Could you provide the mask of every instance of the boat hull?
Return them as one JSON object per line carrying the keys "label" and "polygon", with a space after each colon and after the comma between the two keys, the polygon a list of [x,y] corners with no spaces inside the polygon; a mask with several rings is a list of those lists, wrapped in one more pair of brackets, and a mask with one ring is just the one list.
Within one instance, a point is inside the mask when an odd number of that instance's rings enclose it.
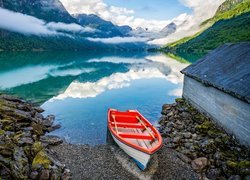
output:
{"label": "boat hull", "polygon": [[112,136],[117,145],[126,153],[134,160],[137,165],[141,170],[145,170],[147,167],[149,160],[150,162],[151,155],[148,154],[144,152],[138,150],[125,144],[118,139],[111,133]]}

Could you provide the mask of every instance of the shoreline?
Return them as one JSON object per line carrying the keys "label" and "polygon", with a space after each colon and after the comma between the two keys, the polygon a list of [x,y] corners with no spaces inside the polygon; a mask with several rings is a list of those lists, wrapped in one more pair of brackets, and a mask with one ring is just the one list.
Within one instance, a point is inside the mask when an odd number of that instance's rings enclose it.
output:
{"label": "shoreline", "polygon": [[0,179],[61,179],[66,180],[70,178],[70,172],[65,165],[61,163],[56,159],[52,157],[52,153],[48,147],[62,143],[61,139],[55,136],[45,134],[61,127],[58,125],[53,125],[55,116],[49,114],[46,118],[41,114],[44,110],[43,109],[16,97],[0,94]]}
{"label": "shoreline", "polygon": [[196,109],[191,106],[182,98],[177,98],[175,103],[162,105],[162,116],[159,121],[160,127],[159,129],[164,139],[166,146],[183,154],[183,160],[190,164],[194,170],[198,173],[201,179],[250,179],[250,149],[240,144],[233,136],[229,135],[218,125],[211,119],[198,112]]}
{"label": "shoreline", "polygon": [[[149,167],[146,171],[140,171],[133,161],[119,148],[114,144],[96,145],[98,146],[70,144],[55,136],[45,134],[61,127],[53,124],[55,118],[52,114],[45,117],[41,114],[44,110],[18,98],[11,96],[0,94],[0,139],[1,143],[0,148],[0,175],[2,178],[41,179],[84,179],[88,178],[125,179],[129,178],[134,179],[245,179],[250,178],[250,150],[240,144],[211,121],[186,103],[184,99],[178,98],[175,103],[162,105],[162,116],[159,122],[160,125],[159,130],[163,136],[164,144],[162,148],[151,161]],[[11,147],[13,150],[9,151]]]}

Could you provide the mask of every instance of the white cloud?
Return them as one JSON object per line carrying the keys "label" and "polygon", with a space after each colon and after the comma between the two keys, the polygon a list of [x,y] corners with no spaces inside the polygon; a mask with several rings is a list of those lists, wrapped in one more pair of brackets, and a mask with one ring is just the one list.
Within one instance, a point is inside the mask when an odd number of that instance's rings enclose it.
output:
{"label": "white cloud", "polygon": [[[145,59],[162,64],[163,70],[168,69],[172,70],[171,71],[167,73],[167,75],[166,79],[174,84],[184,83],[183,82],[183,78],[184,78],[183,74],[182,74],[179,72],[190,64],[186,63],[181,63],[173,59],[163,55],[155,55],[151,56],[147,56]],[[168,67],[170,68],[165,68]]]}
{"label": "white cloud", "polygon": [[[157,78],[165,79],[170,82],[174,84],[179,84],[183,83],[183,76],[179,71],[186,67],[190,64],[181,63],[163,55],[159,54],[160,55],[147,56],[145,59],[145,63],[140,65],[136,64],[133,66],[131,66],[129,71],[125,73],[115,73],[110,76],[102,78],[96,82],[83,82],[85,83],[77,82],[72,82],[65,92],[51,99],[52,101],[56,99],[64,99],[69,97],[76,98],[84,98],[95,97],[100,94],[106,91],[114,89],[118,89],[130,86],[132,80]],[[169,93],[173,96],[180,96],[180,90],[176,90]],[[103,62],[96,60],[89,60],[92,62]],[[135,57],[134,61],[138,60]]]}
{"label": "white cloud", "polygon": [[[93,0],[89,1],[85,0],[60,0],[71,13],[76,13],[95,14],[106,20],[113,22],[114,24],[123,25],[128,25],[135,29],[138,27],[147,28],[149,29],[149,32],[156,32],[164,28],[168,24],[172,22],[176,23],[178,28],[176,32],[166,38],[158,39],[151,42],[151,43],[156,44],[164,44],[175,41],[186,36],[192,35],[200,29],[199,24],[205,20],[213,16],[215,12],[218,7],[224,0],[179,0],[183,5],[193,9],[191,14],[184,13],[172,19],[160,20],[156,20],[134,17],[134,10],[129,9],[122,7],[109,6],[102,0]],[[157,38],[157,36],[152,36],[148,33],[142,35],[146,37],[148,36]]]}
{"label": "white cloud", "polygon": [[132,69],[126,73],[115,73],[108,77],[105,77],[101,79],[96,82],[85,82],[87,83],[73,82],[71,83],[64,93],[52,99],[63,99],[68,97],[77,98],[84,98],[95,97],[100,94],[108,90],[117,89],[118,89],[130,86],[130,82],[133,80],[142,79],[142,78],[146,79],[155,78],[165,78],[165,75],[161,73],[158,69],[154,68],[150,68],[146,69],[142,69],[138,70],[136,69]]}
{"label": "white cloud", "polygon": [[46,24],[47,28],[51,30],[61,31],[76,32],[89,32],[94,33],[95,31],[95,29],[88,27],[83,27],[79,25],[74,23],[68,24],[63,23],[59,22],[58,23],[54,22],[49,22],[51,23]]}
{"label": "white cloud", "polygon": [[137,18],[133,16],[134,12],[134,10],[129,9],[121,7],[111,6],[105,4],[103,0],[61,0],[61,1],[68,11],[73,14],[81,13],[90,14],[95,14],[104,19],[118,25],[128,25],[135,29],[135,28],[139,27],[148,28],[155,31],[160,30],[168,24],[168,21],[153,20],[149,20],[142,18]]}
{"label": "white cloud", "polygon": [[[59,76],[76,76],[81,74],[88,73],[95,71],[95,69],[93,68],[86,68],[66,69],[60,69],[60,68],[69,66],[71,64],[66,64],[58,66],[54,65],[46,65],[40,66],[42,65],[33,66],[29,66],[1,73],[0,80],[0,89],[7,89],[16,87],[22,85],[33,83],[48,78],[48,76],[58,77]],[[23,74],[27,74],[27,76],[23,76]]]}
{"label": "white cloud", "polygon": [[6,9],[0,8],[0,17],[4,17],[5,18],[1,18],[0,24],[0,28],[20,33],[24,34],[45,35],[66,35],[68,34],[58,32],[58,31],[77,32],[94,32],[95,30],[89,27],[83,27],[79,25],[73,23],[71,24],[67,24],[59,22],[58,23],[54,22],[51,22],[47,23],[44,21],[35,17],[16,12],[11,11]]}
{"label": "white cloud", "polygon": [[131,64],[146,63],[147,61],[145,59],[141,58],[142,59],[132,58],[126,58],[114,56],[110,56],[112,57],[105,57],[97,59],[91,59],[86,62],[92,63],[90,62],[107,62],[116,64],[120,64],[122,63],[127,64]]}
{"label": "white cloud", "polygon": [[177,24],[177,28],[176,32],[165,38],[157,39],[150,42],[150,43],[154,44],[158,44],[160,45],[168,43],[173,42],[184,37],[190,36],[193,35],[204,28],[204,29],[207,27],[200,27],[199,25],[204,21],[212,17],[215,13],[217,9],[225,0],[205,0],[207,1],[201,0],[180,0],[181,3],[186,6],[192,9],[194,13],[190,14],[184,13],[173,19],[172,22],[176,23]]}
{"label": "white cloud", "polygon": [[140,42],[144,42],[148,41],[148,38],[134,37],[113,37],[111,38],[86,38],[90,41],[96,42],[100,42],[108,44],[112,44],[127,43]]}
{"label": "white cloud", "polygon": [[182,88],[178,88],[178,89],[171,90],[168,94],[168,95],[172,96],[181,97],[182,95],[183,89]]}
{"label": "white cloud", "polygon": [[57,33],[56,31],[50,30],[47,28],[44,21],[31,16],[19,13],[14,12],[1,8],[0,9],[0,15],[1,19],[0,24],[0,28],[6,29],[8,30],[26,34],[48,35],[56,35]]}

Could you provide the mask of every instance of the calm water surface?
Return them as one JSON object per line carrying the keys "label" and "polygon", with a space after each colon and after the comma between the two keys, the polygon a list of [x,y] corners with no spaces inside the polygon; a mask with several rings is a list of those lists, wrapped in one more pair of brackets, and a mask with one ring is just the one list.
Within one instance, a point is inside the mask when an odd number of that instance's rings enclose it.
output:
{"label": "calm water surface", "polygon": [[0,90],[9,93],[19,96],[41,105],[46,110],[44,115],[51,114],[56,115],[56,123],[62,124],[62,128],[51,133],[63,137],[70,143],[93,144],[104,144],[106,139],[106,121],[108,108],[115,108],[120,110],[137,109],[148,118],[151,122],[156,124],[160,116],[161,106],[165,103],[172,103],[176,97],[180,97],[182,92],[183,76],[178,72],[189,64],[180,62],[160,54],[138,53],[118,52],[120,53],[85,53],[59,52],[49,53],[41,52],[39,53],[0,53]]}

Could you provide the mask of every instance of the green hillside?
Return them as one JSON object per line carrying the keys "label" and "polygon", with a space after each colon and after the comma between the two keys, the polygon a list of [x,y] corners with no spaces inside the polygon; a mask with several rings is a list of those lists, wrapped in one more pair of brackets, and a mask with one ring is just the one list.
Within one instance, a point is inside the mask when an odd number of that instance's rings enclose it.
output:
{"label": "green hillside", "polygon": [[213,23],[220,21],[218,20],[223,20],[232,18],[238,15],[244,14],[245,13],[250,12],[250,0],[227,0],[219,7],[216,13],[212,18],[205,21],[200,25],[211,24],[215,24]]}
{"label": "green hillside", "polygon": [[178,52],[201,53],[205,53],[216,48],[221,45],[227,43],[235,43],[245,41],[250,41],[250,0],[227,0],[219,7],[214,17],[202,23],[202,25],[209,25],[208,28],[203,31],[199,32],[192,36],[184,38],[172,43],[167,44],[162,50],[174,52],[178,53]]}

